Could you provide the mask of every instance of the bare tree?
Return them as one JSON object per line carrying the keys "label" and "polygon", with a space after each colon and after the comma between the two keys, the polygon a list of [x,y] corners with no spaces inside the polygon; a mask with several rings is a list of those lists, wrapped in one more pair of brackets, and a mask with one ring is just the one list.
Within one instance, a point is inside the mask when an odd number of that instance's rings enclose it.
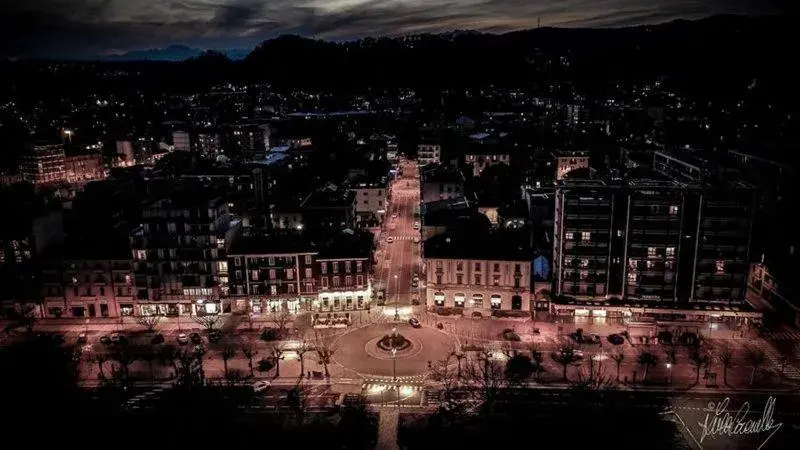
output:
{"label": "bare tree", "polygon": [[275,378],[280,377],[280,361],[284,359],[285,349],[279,345],[275,345],[269,348],[269,353],[272,359],[275,364]]}
{"label": "bare tree", "polygon": [[727,372],[729,368],[733,366],[733,352],[729,347],[725,346],[720,350],[719,359],[723,369],[723,381],[726,386],[728,384],[727,379]]}
{"label": "bare tree", "polygon": [[625,355],[623,351],[618,351],[611,355],[611,357],[615,364],[616,368],[616,381],[619,382],[620,374],[620,370],[621,366],[625,359]]}
{"label": "bare tree", "polygon": [[194,319],[195,322],[199,324],[205,328],[207,332],[214,331],[215,327],[219,321],[219,316],[215,315],[205,315],[201,316],[196,316]]}
{"label": "bare tree", "polygon": [[102,353],[95,353],[91,359],[97,363],[99,372],[98,373],[98,378],[103,381],[106,377],[104,371],[104,365],[108,358],[106,354]]}
{"label": "bare tree", "polygon": [[669,375],[668,383],[672,385],[672,377],[673,371],[672,367],[677,364],[678,356],[677,347],[674,345],[669,345],[665,350],[665,356],[667,363],[669,366]]}
{"label": "bare tree", "polygon": [[248,367],[250,372],[250,376],[253,377],[254,375],[253,358],[259,353],[255,349],[253,345],[250,341],[245,341],[242,345],[241,349],[242,353],[248,360]]}
{"label": "bare tree", "polygon": [[614,388],[614,381],[607,376],[601,361],[597,361],[592,358],[588,358],[585,367],[581,367],[577,372],[577,376],[576,380],[572,382],[572,387],[577,390],[588,390],[592,391],[610,389]]}
{"label": "bare tree", "polygon": [[145,327],[146,331],[151,332],[155,331],[161,321],[161,316],[155,315],[151,315],[147,316],[141,316],[137,318],[137,323],[142,326]]}
{"label": "bare tree", "polygon": [[746,350],[745,354],[745,358],[747,362],[748,362],[752,369],[749,385],[753,386],[755,375],[758,370],[766,361],[766,355],[762,349],[758,347],[754,346],[749,346]]}
{"label": "bare tree", "polygon": [[551,355],[552,359],[557,363],[562,366],[562,377],[563,381],[568,381],[567,371],[568,367],[579,361],[581,359],[576,353],[574,348],[568,346],[563,348],[559,351],[553,352]]}
{"label": "bare tree", "polygon": [[295,351],[297,353],[300,363],[300,378],[304,377],[305,371],[305,354],[313,350],[313,345],[304,335],[298,342]]}
{"label": "bare tree", "polygon": [[506,381],[504,364],[497,360],[491,351],[485,350],[476,353],[476,358],[467,364],[467,372],[470,383],[478,389],[474,391],[480,396],[480,404],[487,418],[491,417],[494,405],[500,389]]}
{"label": "bare tree", "polygon": [[224,376],[227,380],[229,376],[228,361],[234,357],[236,353],[236,349],[231,346],[226,346],[221,353],[221,357],[223,361]]}
{"label": "bare tree", "polygon": [[19,318],[21,323],[30,334],[32,332],[38,319],[36,315],[35,308],[33,305],[25,305],[22,310]]}
{"label": "bare tree", "polygon": [[288,324],[292,322],[293,316],[291,312],[288,309],[280,308],[270,313],[270,321],[273,322],[278,331],[278,338],[281,339],[286,335],[286,331]]}
{"label": "bare tree", "polygon": [[695,384],[699,384],[701,370],[709,365],[710,361],[710,357],[698,350],[693,350],[690,355],[689,359],[695,369],[696,375],[696,379]]}
{"label": "bare tree", "polygon": [[644,370],[642,380],[644,382],[646,382],[648,374],[650,367],[654,366],[658,363],[658,359],[656,355],[647,350],[640,352],[637,358],[637,363],[642,366],[643,366]]}
{"label": "bare tree", "polygon": [[319,360],[320,364],[323,364],[326,379],[330,379],[329,366],[332,362],[332,358],[336,351],[335,344],[335,335],[327,332],[320,332],[319,330],[315,330],[314,339],[314,344]]}
{"label": "bare tree", "polygon": [[[441,417],[451,422],[455,421],[469,412],[469,400],[468,396],[464,395],[468,392],[463,383],[460,366],[460,360],[455,357],[456,353],[454,352],[445,359],[432,364],[431,369],[431,375],[441,388],[440,393],[440,402],[439,413]],[[458,368],[454,371],[452,362],[455,358]]]}
{"label": "bare tree", "polygon": [[127,382],[129,378],[129,370],[130,366],[136,359],[126,346],[120,346],[115,350],[111,356],[112,359],[117,362],[118,366],[117,370],[114,370],[114,378],[118,379],[123,382]]}
{"label": "bare tree", "polygon": [[288,409],[295,422],[296,427],[299,429],[305,425],[309,412],[309,401],[308,401],[312,388],[298,382],[292,389],[288,391],[284,404]]}
{"label": "bare tree", "polygon": [[456,360],[457,366],[457,376],[460,380],[462,377],[462,362],[466,357],[466,356],[463,352],[459,351],[456,351],[452,352],[450,356],[451,356]]}
{"label": "bare tree", "polygon": [[176,385],[181,388],[186,389],[191,389],[205,385],[205,376],[203,368],[202,352],[195,352],[188,349],[176,351],[177,370],[176,373]]}

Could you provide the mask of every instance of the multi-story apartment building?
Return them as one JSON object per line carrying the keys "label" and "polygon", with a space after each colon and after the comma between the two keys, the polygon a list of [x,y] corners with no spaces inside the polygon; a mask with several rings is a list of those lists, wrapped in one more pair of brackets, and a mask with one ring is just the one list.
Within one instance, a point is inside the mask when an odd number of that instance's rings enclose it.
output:
{"label": "multi-story apartment building", "polygon": [[354,192],[340,186],[328,185],[308,195],[301,205],[304,225],[310,228],[321,229],[340,229],[344,227],[351,227],[355,226],[356,210],[356,196]]}
{"label": "multi-story apartment building", "polygon": [[427,140],[418,145],[418,162],[420,166],[435,164],[441,164],[441,146],[438,142]]}
{"label": "multi-story apartment building", "polygon": [[387,203],[388,185],[386,176],[375,177],[373,176],[363,175],[355,178],[349,186],[355,195],[355,210],[358,222],[363,226],[378,226],[383,220],[386,213]]}
{"label": "multi-story apartment building", "polygon": [[477,146],[468,152],[465,156],[466,163],[471,165],[473,170],[471,174],[475,177],[479,177],[483,170],[493,165],[500,164],[510,165],[510,154],[505,150],[491,146]]}
{"label": "multi-story apartment building", "polygon": [[59,144],[43,144],[41,145],[34,145],[30,151],[22,157],[19,171],[23,180],[37,186],[64,182],[66,174],[65,169],[65,154],[63,145]]}
{"label": "multi-story apartment building", "polygon": [[609,308],[591,302],[615,298],[623,301],[646,302],[653,307],[680,309],[698,305],[710,308],[719,305],[742,307],[745,302],[745,287],[753,210],[755,206],[755,189],[741,183],[707,184],[649,179],[621,181],[566,179],[558,182],[556,189],[554,244],[554,293],[586,302],[582,305],[559,305],[560,312],[606,317]]}
{"label": "multi-story apartment building", "polygon": [[212,314],[220,312],[226,307],[221,300],[227,297],[228,270],[227,266],[226,243],[233,231],[227,202],[212,192],[185,186],[166,197],[150,203],[142,210],[142,224],[133,230],[130,237],[136,278],[137,298],[140,305],[141,314]]}
{"label": "multi-story apartment building", "polygon": [[102,155],[98,154],[85,154],[81,155],[66,156],[64,160],[65,174],[65,182],[73,184],[78,184],[85,183],[106,178],[107,174]]}
{"label": "multi-story apartment building", "polygon": [[243,161],[252,161],[263,157],[267,152],[270,147],[270,139],[271,133],[269,125],[253,123],[242,123],[240,124],[229,124],[224,126],[221,135],[221,144],[223,152],[228,155],[233,159]]}
{"label": "multi-story apartment building", "polygon": [[589,153],[584,151],[566,151],[554,152],[553,157],[556,162],[556,180],[561,180],[571,171],[583,168],[589,168]]}
{"label": "multi-story apartment building", "polygon": [[369,308],[372,295],[370,278],[372,255],[372,233],[346,230],[318,243],[312,242],[306,234],[295,231],[282,231],[266,236],[241,236],[234,239],[228,258],[230,270],[230,297],[235,310],[248,310],[255,314],[286,310],[293,312],[301,310],[328,311],[344,311]]}
{"label": "multi-story apartment building", "polygon": [[228,265],[230,269],[230,297],[233,309],[258,314],[287,310],[294,312],[311,309],[316,299],[315,260],[318,251],[310,241],[297,232],[284,232],[268,236],[245,236],[234,238],[228,257]]}
{"label": "multi-story apartment building", "polygon": [[372,233],[346,230],[325,241],[316,258],[316,264],[318,272],[318,296],[315,309],[322,311],[346,311],[367,309],[371,303],[372,293],[372,288],[370,280],[372,259],[373,237]]}
{"label": "multi-story apartment building", "polygon": [[123,246],[108,245],[105,241],[84,241],[52,249],[45,258],[41,273],[41,280],[44,317],[75,317],[100,318],[127,316],[136,314],[136,305],[133,269],[128,249]]}
{"label": "multi-story apartment building", "polygon": [[498,310],[527,311],[531,309],[530,296],[531,268],[532,252],[526,245],[521,245],[517,235],[503,233],[494,233],[487,236],[461,235],[446,233],[426,240],[423,247],[424,255],[426,306],[431,309],[444,308],[452,308],[463,309],[465,314],[479,313],[489,315]]}
{"label": "multi-story apartment building", "polygon": [[190,151],[191,147],[190,135],[188,132],[181,130],[173,131],[172,136],[173,147],[175,151]]}
{"label": "multi-story apartment building", "polygon": [[465,180],[463,174],[458,169],[450,168],[443,166],[435,165],[422,171],[420,184],[421,192],[420,196],[422,203],[426,203],[463,197]]}

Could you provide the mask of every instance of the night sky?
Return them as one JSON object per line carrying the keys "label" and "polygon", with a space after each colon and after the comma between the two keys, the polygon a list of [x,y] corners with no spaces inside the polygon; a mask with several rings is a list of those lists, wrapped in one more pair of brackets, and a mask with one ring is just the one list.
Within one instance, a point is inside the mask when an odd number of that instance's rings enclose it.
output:
{"label": "night sky", "polygon": [[538,17],[542,26],[575,27],[614,27],[658,23],[680,18],[695,19],[717,14],[737,14],[756,15],[781,13],[780,0],[280,0],[0,0],[0,55],[30,57],[44,56],[51,57],[82,58],[178,44],[207,49],[250,48],[264,40],[285,33],[331,40],[345,40],[369,36],[390,36],[456,30],[473,30],[500,32],[536,27]]}

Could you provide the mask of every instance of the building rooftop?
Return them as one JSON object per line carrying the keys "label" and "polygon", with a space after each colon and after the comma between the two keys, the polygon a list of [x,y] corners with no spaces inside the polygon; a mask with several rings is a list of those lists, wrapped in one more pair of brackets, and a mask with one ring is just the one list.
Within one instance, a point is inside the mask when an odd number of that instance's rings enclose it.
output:
{"label": "building rooftop", "polygon": [[351,191],[335,185],[330,184],[310,194],[302,203],[303,208],[319,209],[332,208],[340,208],[352,206],[355,200],[355,194]]}
{"label": "building rooftop", "polygon": [[435,236],[425,241],[423,245],[424,258],[463,259],[492,260],[523,261],[529,262],[532,258],[533,252],[525,241],[516,233],[469,231],[465,229],[457,232],[450,232]]}
{"label": "building rooftop", "polygon": [[316,245],[303,234],[294,232],[278,232],[273,234],[258,236],[239,236],[235,237],[228,252],[228,256],[259,255],[272,255],[306,253],[317,253],[318,249]]}
{"label": "building rooftop", "polygon": [[460,170],[448,166],[434,165],[434,166],[424,168],[421,176],[423,183],[463,183],[465,180],[464,176]]}
{"label": "building rooftop", "polygon": [[374,243],[374,233],[363,231],[357,231],[347,228],[334,235],[322,240],[321,247],[318,258],[323,259],[365,258],[370,259]]}

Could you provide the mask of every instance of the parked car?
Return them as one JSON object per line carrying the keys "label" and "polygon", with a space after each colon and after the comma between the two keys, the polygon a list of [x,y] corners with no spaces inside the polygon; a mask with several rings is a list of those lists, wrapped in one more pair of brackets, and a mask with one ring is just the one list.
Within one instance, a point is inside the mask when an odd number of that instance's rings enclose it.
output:
{"label": "parked car", "polygon": [[418,287],[418,283],[419,283],[417,279],[412,280],[412,284],[411,282],[413,288],[417,288]]}
{"label": "parked car", "polygon": [[386,242],[390,244],[394,242],[394,238],[390,236],[391,237],[387,237]]}
{"label": "parked car", "polygon": [[607,337],[608,341],[614,345],[622,345],[624,342],[624,338],[619,334],[612,334]]}
{"label": "parked car", "polygon": [[420,238],[418,236],[414,236],[413,239],[413,243],[417,244],[420,243]]}
{"label": "parked car", "polygon": [[418,306],[420,304],[419,299],[415,297],[415,298],[412,299],[412,305],[414,306]]}
{"label": "parked car", "polygon": [[112,333],[110,336],[110,341],[113,343],[119,343],[121,339],[121,335],[118,333]]}
{"label": "parked car", "polygon": [[88,342],[88,336],[86,332],[80,332],[77,338],[77,343],[80,344],[84,344]]}
{"label": "parked car", "polygon": [[179,333],[176,340],[181,345],[185,345],[189,343],[189,337],[184,333]]}
{"label": "parked car", "polygon": [[155,345],[163,343],[165,339],[163,335],[164,334],[158,333],[153,336],[151,340],[151,344]]}
{"label": "parked car", "polygon": [[198,344],[202,343],[202,338],[199,333],[195,332],[194,332],[189,335],[189,338],[193,344]]}
{"label": "parked car", "polygon": [[396,219],[398,218],[398,214],[397,213],[393,213],[392,215],[392,219]]}
{"label": "parked car", "polygon": [[413,225],[413,229],[415,230],[419,230],[420,228],[420,224],[419,222],[415,222]]}
{"label": "parked car", "polygon": [[413,317],[409,319],[409,323],[412,327],[417,328],[421,328],[421,325],[418,319]]}
{"label": "parked car", "polygon": [[266,390],[270,388],[272,384],[268,381],[262,380],[261,381],[257,381],[252,384],[252,388],[254,393],[258,393]]}
{"label": "parked car", "polygon": [[108,335],[104,335],[100,337],[99,341],[104,345],[110,345],[112,342],[109,336]]}

